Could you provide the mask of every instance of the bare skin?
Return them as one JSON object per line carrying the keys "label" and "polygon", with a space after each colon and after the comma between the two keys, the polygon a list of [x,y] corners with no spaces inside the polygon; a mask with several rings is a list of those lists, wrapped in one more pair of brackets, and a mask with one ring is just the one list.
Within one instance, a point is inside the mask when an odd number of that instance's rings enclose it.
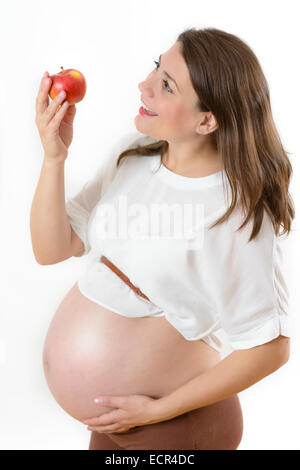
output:
{"label": "bare skin", "polygon": [[44,346],[43,361],[46,380],[55,399],[66,412],[79,421],[99,415],[110,410],[95,404],[92,399],[102,394],[126,395],[131,394],[142,394],[157,398],[164,396],[220,361],[220,354],[203,341],[187,341],[164,317],[156,318],[147,317],[137,318],[129,318],[121,316],[91,301],[82,295],[76,283],[62,301],[57,310],[49,327]]}
{"label": "bare skin", "polygon": [[[144,117],[139,114],[135,117],[135,125],[138,131],[154,138],[165,140],[170,144],[168,150],[164,157],[164,163],[170,170],[187,177],[203,177],[220,171],[223,167],[220,157],[211,143],[211,134],[219,127],[215,117],[211,112],[200,112],[196,107],[198,97],[193,87],[187,66],[181,52],[180,43],[176,42],[169,50],[162,54],[160,66],[154,68],[144,81],[139,84],[142,101],[150,107],[159,116],[151,117]],[[177,86],[163,73],[165,71],[175,79]]]}

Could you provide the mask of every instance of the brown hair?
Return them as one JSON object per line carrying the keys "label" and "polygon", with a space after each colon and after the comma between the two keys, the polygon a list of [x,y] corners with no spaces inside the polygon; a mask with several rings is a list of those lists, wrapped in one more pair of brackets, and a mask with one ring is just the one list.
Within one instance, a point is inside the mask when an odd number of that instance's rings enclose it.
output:
{"label": "brown hair", "polygon": [[[199,99],[197,106],[201,112],[211,111],[218,123],[218,128],[209,135],[213,145],[221,157],[224,169],[232,191],[232,201],[226,213],[209,228],[211,228],[227,220],[237,204],[241,203],[246,217],[239,230],[247,224],[250,218],[254,218],[253,228],[249,241],[255,238],[261,227],[265,208],[271,219],[276,236],[291,232],[291,223],[295,215],[294,205],[288,190],[292,171],[292,167],[277,130],[272,115],[269,87],[258,60],[248,45],[236,36],[214,28],[198,29],[192,28],[182,32],[177,39],[181,44],[181,51],[189,70],[191,81]],[[163,139],[150,144],[126,150],[120,154],[117,165],[123,157],[133,155],[150,156],[160,153],[161,159],[169,144]],[[283,226],[283,233],[279,233],[279,226]]]}

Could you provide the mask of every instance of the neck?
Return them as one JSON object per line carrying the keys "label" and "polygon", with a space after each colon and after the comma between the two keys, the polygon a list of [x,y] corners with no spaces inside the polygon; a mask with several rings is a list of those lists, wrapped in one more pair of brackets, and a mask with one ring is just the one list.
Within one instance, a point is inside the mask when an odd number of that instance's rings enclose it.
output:
{"label": "neck", "polygon": [[162,158],[162,163],[170,170],[181,175],[191,177],[204,177],[222,170],[224,168],[220,157],[216,151],[210,147],[206,146],[189,153],[186,150],[186,146],[177,144],[175,145],[169,143],[169,146]]}

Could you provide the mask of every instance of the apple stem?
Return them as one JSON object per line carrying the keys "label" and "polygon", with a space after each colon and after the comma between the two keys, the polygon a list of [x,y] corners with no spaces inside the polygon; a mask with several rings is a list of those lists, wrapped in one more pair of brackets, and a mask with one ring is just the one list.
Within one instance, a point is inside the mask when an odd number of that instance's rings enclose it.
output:
{"label": "apple stem", "polygon": [[64,70],[63,67],[64,66],[61,66],[62,72]]}

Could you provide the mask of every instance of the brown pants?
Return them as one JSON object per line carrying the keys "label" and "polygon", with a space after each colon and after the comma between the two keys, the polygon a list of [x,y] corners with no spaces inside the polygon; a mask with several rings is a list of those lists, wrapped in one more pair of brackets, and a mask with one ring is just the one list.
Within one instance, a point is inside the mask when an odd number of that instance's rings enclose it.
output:
{"label": "brown pants", "polygon": [[121,433],[98,433],[93,431],[91,435],[89,450],[202,450],[236,450],[241,440],[243,432],[243,421],[242,412],[238,396],[234,395],[226,399],[208,406],[193,410],[169,420],[148,425],[140,426],[131,429],[127,432]]}

